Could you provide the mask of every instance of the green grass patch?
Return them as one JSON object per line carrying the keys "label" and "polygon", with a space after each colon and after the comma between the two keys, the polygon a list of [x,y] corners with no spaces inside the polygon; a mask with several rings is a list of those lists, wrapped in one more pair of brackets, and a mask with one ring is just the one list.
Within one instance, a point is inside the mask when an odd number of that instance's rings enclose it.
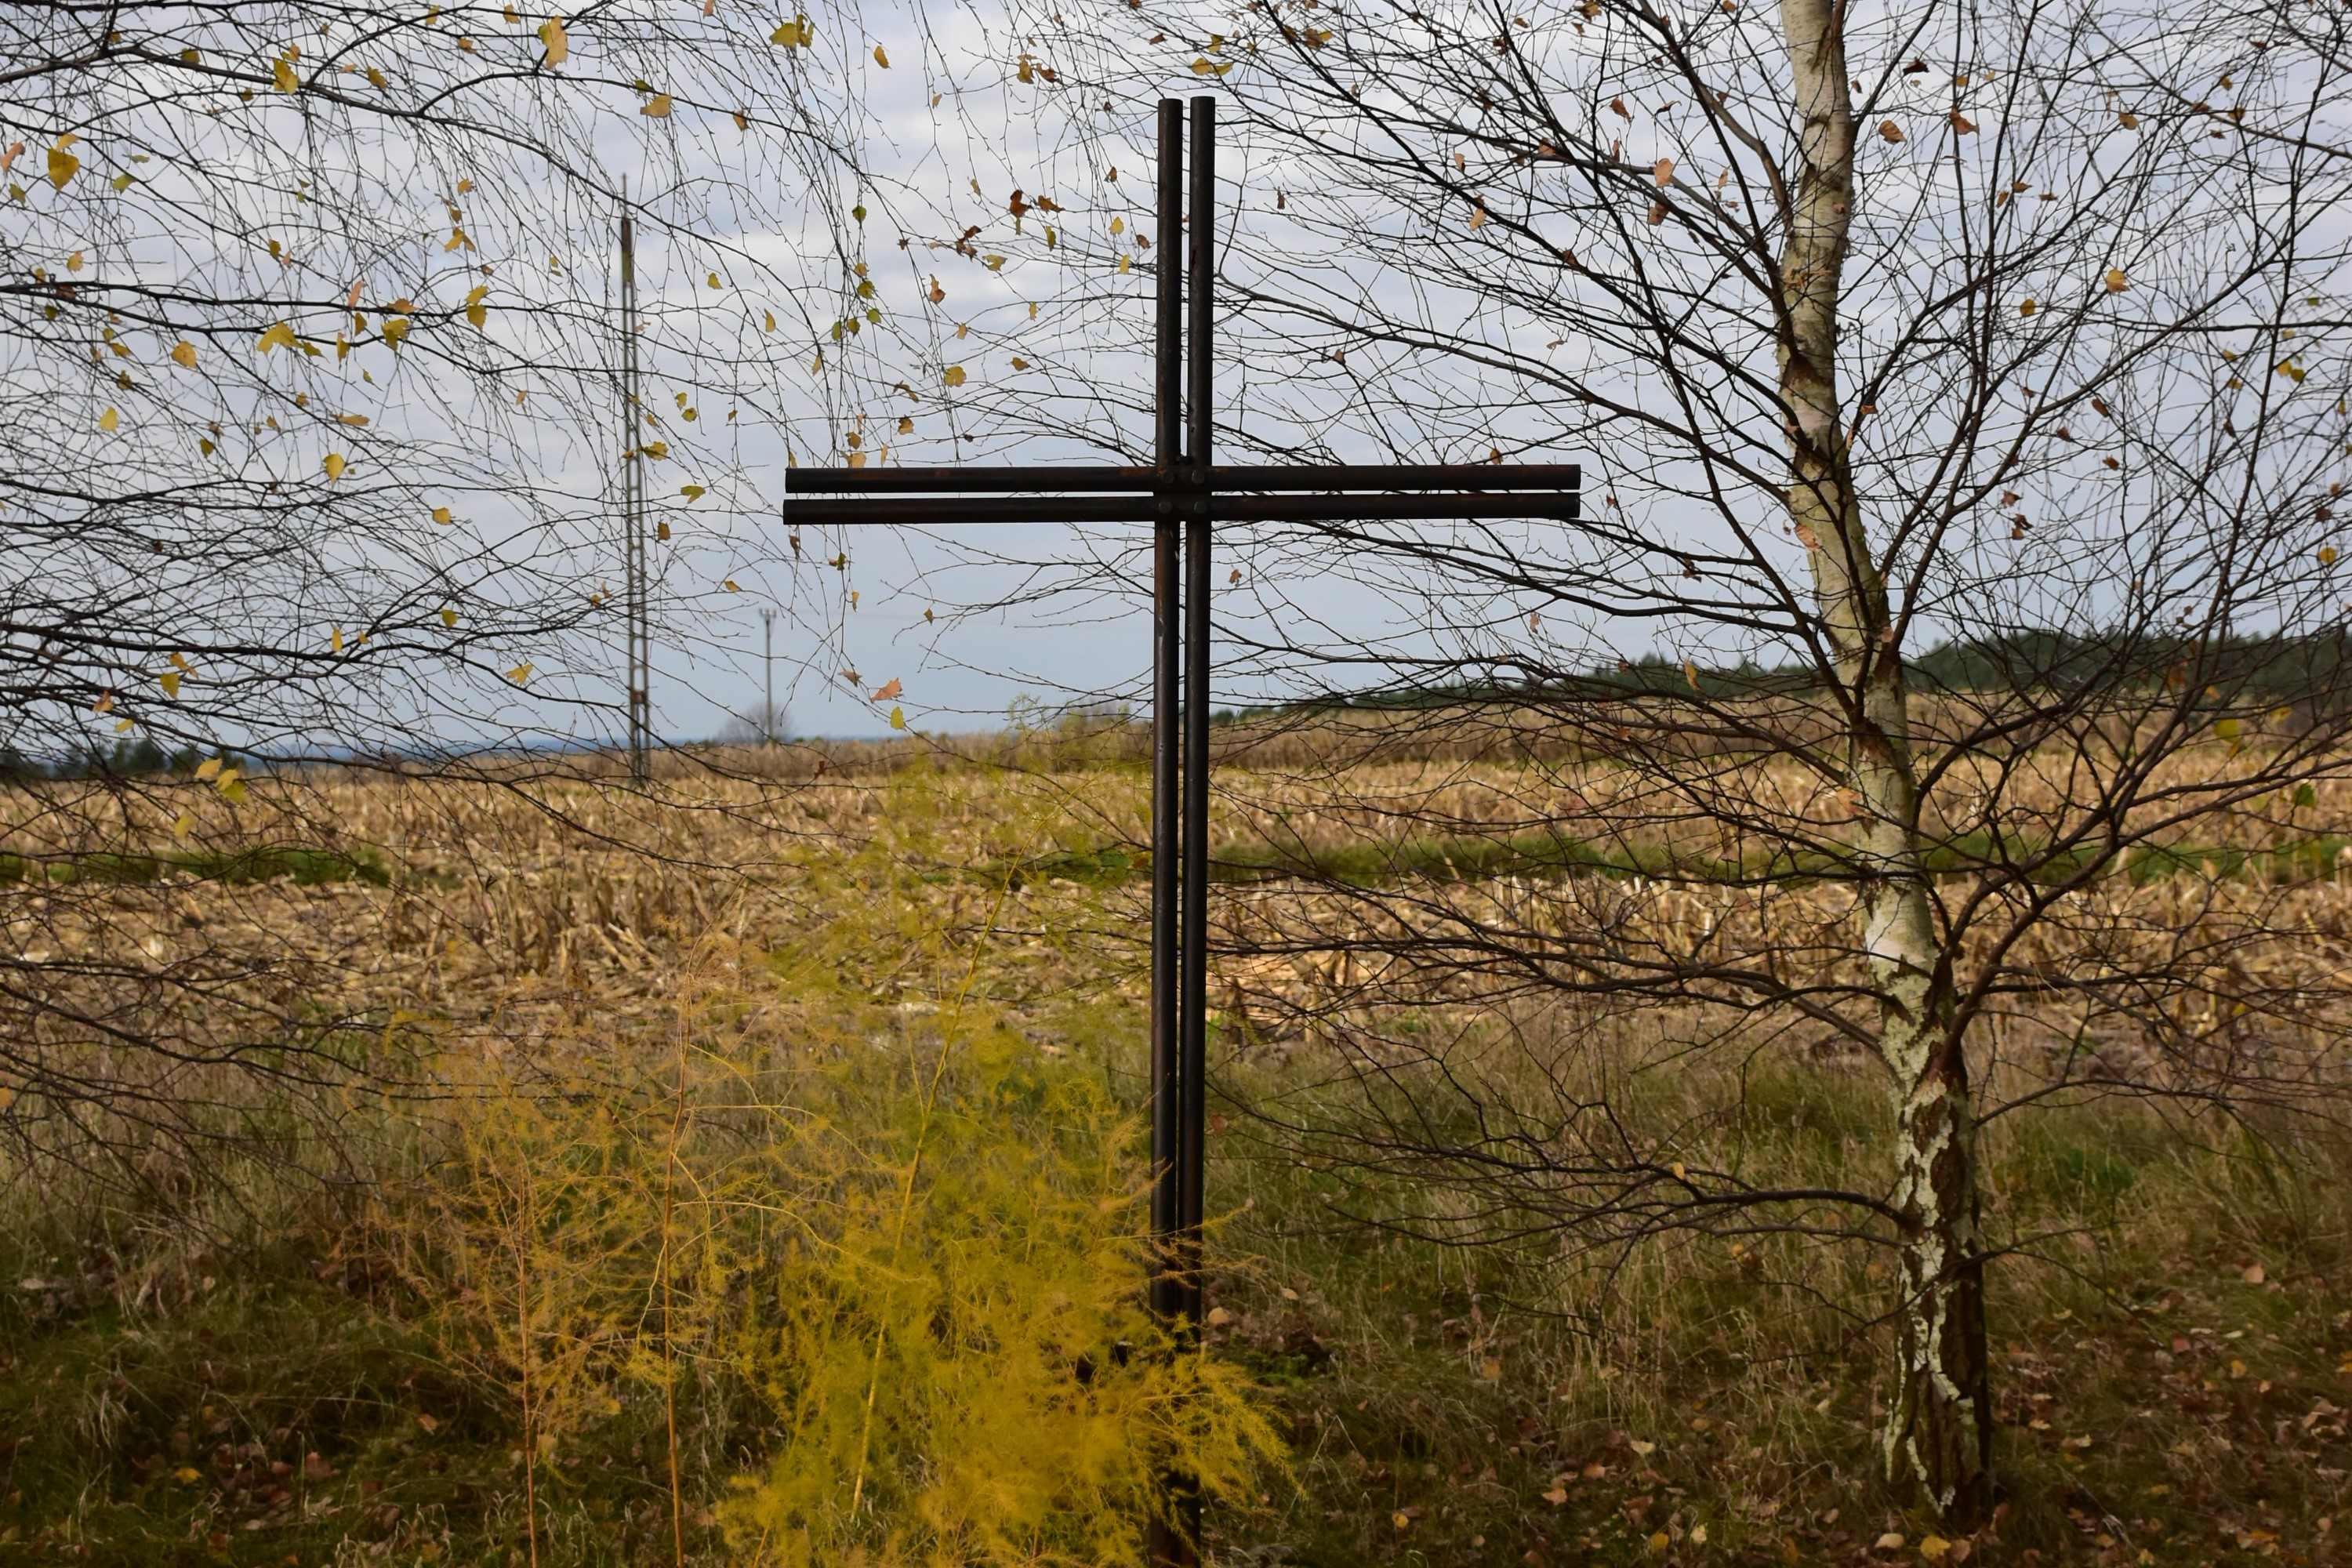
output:
{"label": "green grass patch", "polygon": [[0,853],[0,883],[142,885],[176,878],[243,885],[289,878],[300,886],[355,880],[375,886],[390,886],[394,874],[381,853],[368,847],[346,851],[288,845],[264,845],[234,851],[200,850],[163,854],[107,851],[53,860]]}
{"label": "green grass patch", "polygon": [[[1423,837],[1314,847],[1242,841],[1217,846],[1210,866],[1213,881],[1238,885],[1301,878],[1367,888],[1410,879],[1475,881],[1504,877],[1584,874],[1739,886],[1769,882],[1802,883],[1844,877],[1853,857],[1838,847],[1758,856],[1736,862],[1715,857],[1675,855],[1662,847],[1590,840],[1555,832],[1504,836]],[[2264,848],[2227,846],[2138,846],[2122,858],[2122,866],[2137,885],[2178,876],[2231,880],[2259,876],[2279,884],[2336,879],[2352,836],[2329,834]],[[2017,868],[2032,882],[2048,885],[2075,878],[2100,859],[2104,850],[2090,844],[2054,853],[2022,841],[1971,833],[1927,842],[1921,854],[1927,871],[1939,878],[1970,877],[2002,868]],[[1060,879],[1101,889],[1149,877],[1150,851],[1108,847],[988,862],[965,874],[968,879],[992,884]]]}

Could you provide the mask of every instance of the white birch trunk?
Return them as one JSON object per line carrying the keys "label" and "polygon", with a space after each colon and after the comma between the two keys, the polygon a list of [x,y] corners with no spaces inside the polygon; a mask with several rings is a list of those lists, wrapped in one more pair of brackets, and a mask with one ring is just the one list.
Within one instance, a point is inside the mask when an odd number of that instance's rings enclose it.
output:
{"label": "white birch trunk", "polygon": [[1849,739],[1848,771],[1858,810],[1853,837],[1862,884],[1870,967],[1879,998],[1882,1054],[1896,1082],[1902,1255],[1897,1348],[1899,1378],[1884,1438],[1888,1480],[1928,1502],[1952,1524],[1971,1529],[1990,1511],[1990,1427],[1982,1289],[1966,1062],[1954,1032],[1949,973],[1937,940],[1919,851],[1917,796],[1903,679],[1886,593],[1852,486],[1836,379],[1840,299],[1854,186],[1854,123],[1843,38],[1843,7],[1834,0],[1781,0],[1801,129],[1800,171],[1781,265],[1780,389],[1790,415],[1791,521],[1809,555],[1818,609],[1835,650]]}

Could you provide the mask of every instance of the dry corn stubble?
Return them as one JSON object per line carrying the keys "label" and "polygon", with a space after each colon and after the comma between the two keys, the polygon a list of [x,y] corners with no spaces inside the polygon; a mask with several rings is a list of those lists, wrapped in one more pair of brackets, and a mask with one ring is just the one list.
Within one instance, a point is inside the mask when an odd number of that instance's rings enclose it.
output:
{"label": "dry corn stubble", "polygon": [[[874,773],[648,813],[582,788],[566,807],[618,842],[584,839],[524,795],[350,780],[314,785],[355,841],[396,848],[389,883],[175,880],[108,904],[80,941],[130,930],[169,939],[189,908],[222,942],[303,954],[373,1040],[398,1032],[453,1098],[411,1130],[346,1149],[399,1184],[345,1260],[396,1259],[449,1372],[496,1430],[512,1484],[479,1526],[559,1553],[620,1431],[649,1455],[663,1544],[673,1523],[661,1406],[675,1403],[681,1535],[708,1552],[731,1516],[746,1543],[835,1528],[807,1483],[867,1451],[877,1490],[926,1530],[983,1539],[971,1514],[923,1503],[925,1432],[1005,1445],[982,1415],[1070,1385],[1080,1342],[1112,1331],[1131,1261],[1133,1134],[1099,1073],[1133,1055],[1138,886],[1101,852],[1140,836],[1139,780],[1083,757],[1060,771]],[[1878,1535],[1822,1516],[1869,1424],[1874,1253],[1792,1236],[1697,1236],[1623,1249],[1564,1245],[1557,1229],[1497,1241],[1495,1206],[1435,1160],[1366,1164],[1349,1143],[1383,1110],[1328,1070],[1356,1050],[1396,1075],[1454,1071],[1523,1132],[1603,1083],[1638,1086],[1617,1138],[1657,1170],[1866,1186],[1884,1154],[1876,1089],[1822,1037],[1747,1040],[1707,1008],[1562,1009],[1519,976],[1386,957],[1391,933],[1611,930],[1663,952],[1809,942],[1832,972],[1851,950],[1850,910],[1801,879],[1729,897],[1681,880],[1518,871],[1497,877],[1258,886],[1222,899],[1220,1054],[1229,1065],[1214,1191],[1234,1209],[1222,1249],[1259,1258],[1220,1281],[1222,1364],[1276,1379],[1300,1445],[1304,1495],[1233,1487],[1219,1526],[1239,1540],[1468,1541],[1646,1542],[1660,1529],[1839,1556]],[[2048,1122],[1994,1124],[1992,1223],[2021,1252],[1998,1270],[1996,1338],[2022,1328],[2003,1379],[2019,1468],[2209,1490],[2179,1518],[2220,1517],[2260,1488],[2308,1533],[2325,1503],[2328,1416],[2259,1472],[2244,1468],[2248,1428],[2309,1415],[2329,1335],[2326,1146],[2283,1134],[2272,1174],[2208,1126],[2085,1103]],[[2258,963],[2302,980],[2325,1026],[2342,899],[2336,883],[2255,875],[2107,879],[2084,894],[2081,930],[2105,929],[2119,963],[2241,926]],[[982,1047],[945,1077],[920,1268],[838,1245],[891,1234],[921,1085],[952,1034],[942,1016],[972,974],[961,1036]],[[963,1356],[938,1408],[846,1432],[838,1416],[940,1366],[903,1353],[939,1314],[1022,1324],[1020,1357]],[[2024,1093],[2103,1050],[2099,1020],[2016,1003],[1990,1028],[1990,1081]],[[2224,1062],[2294,1061],[2294,1030],[2231,1012],[2220,1003],[2175,1020]],[[1453,771],[1455,816],[1477,821],[1493,796],[1556,787],[1540,769]],[[199,1284],[151,1258],[109,1289],[184,1310]],[[1053,1237],[1067,1268],[1007,1279],[1001,1237],[1033,1228]],[[1377,829],[1303,795],[1289,816],[1341,847]],[[2217,1336],[2251,1304],[2284,1342],[2250,1357]],[[1744,1081],[1701,1071],[1695,1051],[1732,1041],[1757,1064]],[[748,1312],[750,1292],[786,1280],[822,1313]],[[730,1516],[719,1484],[750,1447],[763,1484]],[[2140,1342],[2175,1323],[2201,1331],[2166,1367]],[[1014,1521],[1051,1491],[1023,1482],[988,1510]],[[1123,1450],[1084,1474],[1105,1517]],[[772,1412],[804,1409],[819,1439],[795,1450]],[[2126,1412],[2154,1404],[2163,1445],[2137,1445]],[[2262,830],[2251,813],[2199,831],[2212,845]],[[2284,1294],[2244,1282],[2241,1253],[2267,1258]],[[1517,1213],[1558,1198],[1556,1177],[1533,1171]],[[2047,1499],[2011,1531],[2073,1529]],[[1420,782],[1367,769],[1361,788],[1410,796]],[[1588,801],[1629,789],[1587,769],[1573,783]],[[1267,782],[1228,773],[1229,801],[1270,793]],[[2077,1352],[2053,1320],[2096,1323]],[[1219,820],[1240,843],[1252,819],[1229,804]],[[2328,1087],[2320,1052],[2297,1070]]]}

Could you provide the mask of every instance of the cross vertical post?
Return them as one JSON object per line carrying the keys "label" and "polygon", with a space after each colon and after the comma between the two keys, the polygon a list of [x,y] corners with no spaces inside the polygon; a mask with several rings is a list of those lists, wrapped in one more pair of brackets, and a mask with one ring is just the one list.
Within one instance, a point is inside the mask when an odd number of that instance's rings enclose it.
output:
{"label": "cross vertical post", "polygon": [[1152,1310],[1165,1321],[1181,1311],[1171,1242],[1179,1227],[1178,1172],[1180,1135],[1178,932],[1181,747],[1178,710],[1181,641],[1176,479],[1181,465],[1181,252],[1174,238],[1181,203],[1183,127],[1181,104],[1170,99],[1160,105],[1158,191],[1161,253],[1157,294],[1153,550],[1153,732],[1150,1041]]}
{"label": "cross vertical post", "polygon": [[[1202,1242],[1205,1099],[1210,658],[1214,169],[1214,100],[1205,95],[1192,100],[1189,211],[1182,215],[1189,289],[1185,324],[1185,464],[1181,485],[1184,522],[1180,890],[1177,1211],[1170,1267],[1176,1279],[1175,1315],[1181,1349],[1196,1349],[1204,1314]],[[1197,1478],[1176,1472],[1167,1481],[1175,1551],[1171,1564],[1197,1563],[1202,1504]],[[1176,251],[1176,226],[1163,220],[1163,244]]]}
{"label": "cross vertical post", "polygon": [[[1181,932],[1185,734],[1179,722],[1184,643],[1180,562],[1184,494],[1190,489],[1185,450],[1182,232],[1184,112],[1181,101],[1169,98],[1159,105],[1157,189],[1159,260],[1155,344],[1155,436],[1153,492],[1154,679],[1153,702],[1151,1076],[1152,1242],[1151,1310],[1161,1321],[1183,1329],[1193,1318],[1189,1310],[1183,1202],[1188,1106]],[[1163,1505],[1147,1523],[1146,1556],[1150,1568],[1189,1568],[1196,1562],[1197,1496],[1187,1477],[1165,1475]]]}
{"label": "cross vertical post", "polygon": [[1213,353],[1214,98],[1202,94],[1191,100],[1190,194],[1186,253],[1190,288],[1187,316],[1187,484],[1184,603],[1183,771],[1181,845],[1181,999],[1178,1263],[1181,1287],[1179,1310],[1196,1332],[1202,1319],[1202,1239],[1204,1145],[1208,852],[1212,458]]}

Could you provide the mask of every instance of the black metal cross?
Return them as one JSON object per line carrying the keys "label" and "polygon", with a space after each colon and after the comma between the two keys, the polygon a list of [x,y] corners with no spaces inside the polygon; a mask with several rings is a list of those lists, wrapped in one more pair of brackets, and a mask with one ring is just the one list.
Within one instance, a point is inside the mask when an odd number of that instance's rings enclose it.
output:
{"label": "black metal cross", "polygon": [[[1211,541],[1215,525],[1271,521],[1577,518],[1580,468],[1575,464],[1212,466],[1214,154],[1214,97],[1191,100],[1193,149],[1186,223],[1183,102],[1160,102],[1154,467],[842,468],[795,470],[791,517],[802,525],[1148,521],[1153,528],[1152,959],[1150,990],[1152,1310],[1186,1340],[1202,1321],[1201,1256],[1206,1039]],[[1171,1566],[1197,1562],[1198,1499],[1183,1478],[1171,1478],[1173,1524],[1154,1521],[1150,1561]]]}

